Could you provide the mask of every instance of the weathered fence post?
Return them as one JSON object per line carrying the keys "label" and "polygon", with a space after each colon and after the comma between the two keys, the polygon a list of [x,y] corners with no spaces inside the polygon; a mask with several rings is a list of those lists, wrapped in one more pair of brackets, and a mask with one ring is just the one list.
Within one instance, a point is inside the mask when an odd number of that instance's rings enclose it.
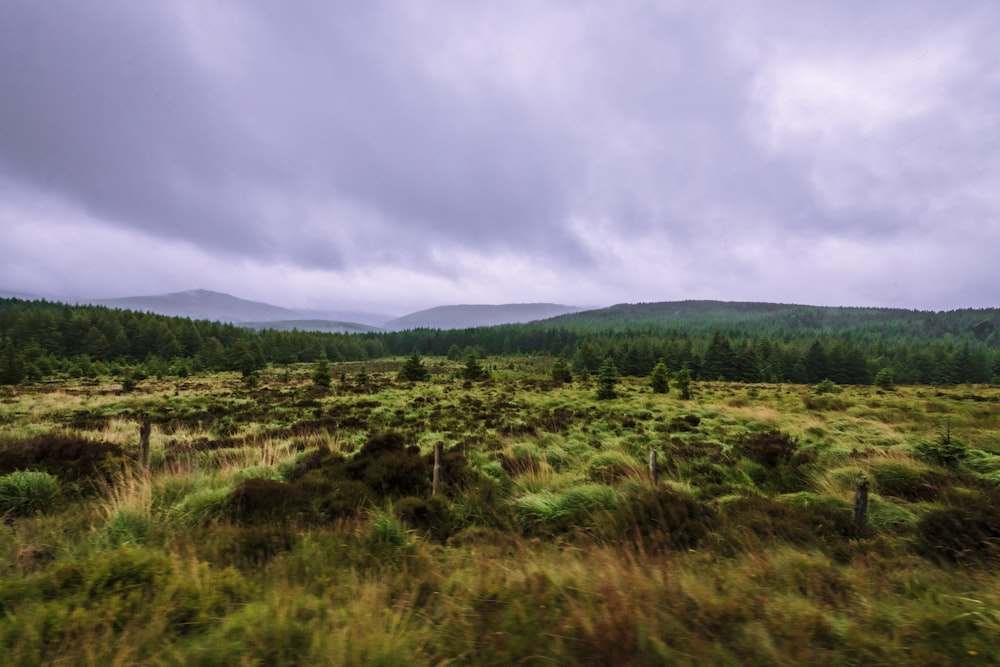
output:
{"label": "weathered fence post", "polygon": [[432,483],[432,495],[437,495],[439,488],[439,483],[441,463],[440,462],[441,458],[442,442],[436,442],[434,448],[434,461]]}
{"label": "weathered fence post", "polygon": [[867,528],[867,509],[868,503],[869,481],[866,477],[862,476],[859,480],[856,487],[855,493],[853,517],[853,524],[858,533],[861,534],[865,532]]}
{"label": "weathered fence post", "polygon": [[149,441],[151,432],[151,423],[148,415],[143,415],[140,430],[140,464],[143,470],[148,470],[149,458],[149,451],[150,445]]}
{"label": "weathered fence post", "polygon": [[657,482],[657,453],[655,449],[651,449],[649,455],[649,465],[648,463],[650,481],[653,486],[655,486]]}

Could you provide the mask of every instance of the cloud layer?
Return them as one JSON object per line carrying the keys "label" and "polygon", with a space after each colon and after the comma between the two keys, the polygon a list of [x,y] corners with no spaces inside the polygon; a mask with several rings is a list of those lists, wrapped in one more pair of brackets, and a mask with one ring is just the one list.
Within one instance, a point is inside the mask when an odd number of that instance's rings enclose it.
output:
{"label": "cloud layer", "polygon": [[1000,10],[988,2],[791,3],[763,0],[741,3],[672,1],[467,3],[442,1],[245,3],[221,0],[188,0],[140,5],[125,1],[32,3],[17,1],[0,4],[0,288],[61,296],[118,296],[203,287],[290,305],[409,310],[444,303],[552,301],[585,305],[695,298],[934,308],[998,305],[1000,232],[1000,50],[995,46]]}

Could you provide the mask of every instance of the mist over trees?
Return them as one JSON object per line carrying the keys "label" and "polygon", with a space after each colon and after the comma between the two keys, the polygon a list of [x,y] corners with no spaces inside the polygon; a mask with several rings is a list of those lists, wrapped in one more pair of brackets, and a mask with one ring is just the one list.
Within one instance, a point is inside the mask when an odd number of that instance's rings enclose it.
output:
{"label": "mist over trees", "polygon": [[568,359],[571,377],[593,377],[608,358],[622,376],[648,377],[660,361],[671,374],[688,367],[693,379],[754,383],[761,382],[872,384],[891,376],[893,384],[989,383],[1000,380],[1000,311],[968,310],[934,313],[880,309],[820,309],[805,307],[764,317],[752,310],[711,311],[679,321],[637,316],[634,307],[616,319],[605,316],[559,318],[548,322],[450,330],[419,329],[387,333],[346,334],[245,329],[235,325],[106,308],[0,298],[0,384],[10,385],[57,376],[87,377],[139,375],[182,375],[203,370],[232,370],[249,377],[268,364],[358,361],[411,355],[458,356],[459,352],[475,351],[475,357],[536,354]]}

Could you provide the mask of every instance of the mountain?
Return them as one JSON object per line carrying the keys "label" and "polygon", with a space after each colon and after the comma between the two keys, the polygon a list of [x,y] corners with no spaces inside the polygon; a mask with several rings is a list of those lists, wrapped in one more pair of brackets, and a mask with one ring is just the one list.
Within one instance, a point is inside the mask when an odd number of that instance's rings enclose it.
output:
{"label": "mountain", "polygon": [[189,291],[158,295],[92,300],[87,303],[121,309],[155,313],[165,315],[236,323],[249,322],[261,322],[302,319],[302,315],[295,311],[265,303],[246,300],[227,294],[198,289]]}
{"label": "mountain", "polygon": [[582,311],[578,307],[546,303],[530,303],[526,304],[482,305],[462,305],[442,306],[420,311],[386,322],[384,328],[395,331],[420,328],[447,329],[460,329],[518,323],[525,323]]}
{"label": "mountain", "polygon": [[354,323],[380,328],[398,316],[388,314],[352,311],[307,309],[296,309],[301,316],[307,320],[329,321],[349,324]]}
{"label": "mountain", "polygon": [[7,290],[0,290],[0,298],[17,299],[27,301],[41,300],[43,298],[34,294],[20,292]]}
{"label": "mountain", "polygon": [[242,327],[257,330],[272,329],[278,331],[290,331],[295,330],[302,331],[332,333],[363,333],[383,331],[378,327],[356,322],[339,321],[320,319],[296,319],[294,320],[264,321],[258,322],[239,322],[238,325]]}
{"label": "mountain", "polygon": [[747,335],[775,335],[841,332],[854,332],[861,336],[876,333],[922,337],[969,334],[983,341],[1000,328],[1000,309],[993,308],[956,310],[940,312],[878,307],[839,307],[753,302],[689,301],[624,304],[559,316],[546,321],[545,324],[589,331],[654,330],[683,330],[689,333],[703,333],[719,330]]}

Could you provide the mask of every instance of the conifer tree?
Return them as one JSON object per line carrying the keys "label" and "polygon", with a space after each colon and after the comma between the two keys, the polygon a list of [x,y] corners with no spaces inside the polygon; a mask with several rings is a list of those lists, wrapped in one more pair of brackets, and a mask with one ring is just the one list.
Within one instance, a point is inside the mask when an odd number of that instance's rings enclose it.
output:
{"label": "conifer tree", "polygon": [[370,387],[369,386],[371,382],[371,377],[366,368],[363,365],[355,374],[354,381],[357,388],[364,391],[368,391]]}
{"label": "conifer tree", "polygon": [[558,384],[562,384],[572,382],[573,376],[569,366],[565,358],[561,356],[556,362],[552,369],[551,374],[552,380]]}
{"label": "conifer tree", "polygon": [[654,393],[665,394],[669,392],[669,375],[665,364],[661,359],[654,367],[650,375],[650,383]]}
{"label": "conifer tree", "polygon": [[312,377],[312,381],[315,386],[322,388],[330,388],[332,381],[329,362],[325,354],[322,354],[315,363]]}
{"label": "conifer tree", "polygon": [[424,364],[421,357],[417,351],[414,351],[400,369],[397,375],[398,380],[415,382],[418,381],[427,381],[430,377],[430,373]]}
{"label": "conifer tree", "polygon": [[13,345],[8,339],[0,349],[0,384],[15,385],[21,382],[25,377],[25,365],[24,360],[18,351],[14,349]]}
{"label": "conifer tree", "polygon": [[674,375],[674,380],[679,392],[681,399],[687,400],[692,397],[691,388],[691,372],[686,364],[683,368]]}
{"label": "conifer tree", "polygon": [[466,359],[465,367],[463,367],[462,374],[463,379],[473,381],[488,378],[490,373],[480,364],[476,354],[470,354]]}
{"label": "conifer tree", "polygon": [[598,389],[597,398],[600,400],[609,400],[617,397],[616,387],[619,377],[618,371],[612,359],[608,356],[598,370]]}

